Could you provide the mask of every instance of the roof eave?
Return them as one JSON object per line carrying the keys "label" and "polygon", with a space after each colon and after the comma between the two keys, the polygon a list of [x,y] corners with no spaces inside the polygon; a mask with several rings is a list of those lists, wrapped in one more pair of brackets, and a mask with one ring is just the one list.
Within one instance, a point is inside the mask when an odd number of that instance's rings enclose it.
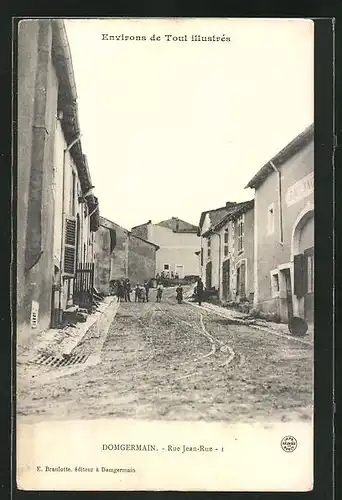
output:
{"label": "roof eave", "polygon": [[255,189],[268,177],[269,173],[273,172],[274,170],[271,165],[271,161],[275,166],[280,166],[288,160],[292,156],[305,147],[313,140],[314,136],[314,124],[310,124],[302,133],[297,136],[281,150],[268,161],[253,177],[248,183],[245,187],[245,189],[249,188],[253,188]]}

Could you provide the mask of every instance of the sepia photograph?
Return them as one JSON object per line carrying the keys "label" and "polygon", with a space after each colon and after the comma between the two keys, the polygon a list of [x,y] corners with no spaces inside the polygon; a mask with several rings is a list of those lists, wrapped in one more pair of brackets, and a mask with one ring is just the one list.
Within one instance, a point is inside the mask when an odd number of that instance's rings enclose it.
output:
{"label": "sepia photograph", "polygon": [[17,487],[22,490],[175,491],[308,491],[313,488],[314,260],[314,24],[309,19],[243,18],[41,18],[20,20],[17,26],[17,168],[16,435]]}

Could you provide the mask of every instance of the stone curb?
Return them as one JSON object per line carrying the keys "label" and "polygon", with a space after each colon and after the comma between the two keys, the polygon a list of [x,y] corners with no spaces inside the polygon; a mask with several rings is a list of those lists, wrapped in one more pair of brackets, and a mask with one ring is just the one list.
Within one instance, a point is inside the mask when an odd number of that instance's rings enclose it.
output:
{"label": "stone curb", "polygon": [[233,317],[210,307],[206,307],[205,305],[199,306],[199,305],[189,301],[185,301],[189,304],[201,310],[204,310],[208,312],[211,312],[220,316],[228,320],[233,324],[242,325],[246,325],[250,326],[248,322],[244,320],[236,318],[233,318]]}
{"label": "stone curb", "polygon": [[187,301],[187,303],[202,310],[216,314],[228,320],[233,324],[242,325],[248,326],[257,330],[263,331],[277,336],[298,342],[304,344],[311,346],[314,345],[312,341],[305,340],[282,332],[278,332],[271,328],[269,328],[265,325],[261,324],[262,325],[258,324],[256,320],[250,320],[252,321],[232,317],[224,312],[219,311],[215,308],[204,305],[200,306],[192,302]]}
{"label": "stone curb", "polygon": [[72,338],[66,338],[61,351],[62,356],[66,356],[71,354],[71,353],[82,340],[91,327],[100,322],[105,313],[110,306],[115,302],[116,306],[113,317],[114,318],[117,312],[120,303],[117,299],[117,297],[113,297],[111,300],[103,302],[99,306],[98,311],[88,317],[86,323],[80,323],[80,328],[76,335],[73,335]]}
{"label": "stone curb", "polygon": [[115,302],[115,306],[113,317],[114,319],[120,304],[117,297],[107,297],[100,304],[97,311],[89,316],[85,322],[76,324],[74,328],[70,326],[64,329],[51,329],[41,334],[39,340],[33,344],[31,348],[25,349],[21,355],[18,355],[18,361],[24,362],[25,359],[30,358],[37,354],[42,353],[57,357],[68,356],[82,340],[91,327],[100,321],[107,309]]}

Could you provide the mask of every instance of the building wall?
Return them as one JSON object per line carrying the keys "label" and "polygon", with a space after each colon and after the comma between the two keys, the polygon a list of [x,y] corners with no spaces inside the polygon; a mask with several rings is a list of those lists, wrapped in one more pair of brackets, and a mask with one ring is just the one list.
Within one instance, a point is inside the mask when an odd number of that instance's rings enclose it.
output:
{"label": "building wall", "polygon": [[[98,290],[105,293],[109,293],[109,281],[128,277],[133,284],[138,282],[140,283],[155,276],[156,258],[156,247],[148,242],[143,241],[120,226],[101,217],[100,222],[100,227],[95,236],[95,251],[96,255],[95,264],[95,285]],[[114,230],[116,235],[116,242],[113,252],[110,252],[111,243],[110,228]]]}
{"label": "building wall", "polygon": [[235,222],[234,243],[234,247],[235,269],[241,259],[246,259],[246,297],[249,299],[253,299],[254,291],[254,209],[250,209],[244,213],[244,229],[243,248],[243,252],[239,252],[238,247],[238,228]]}
{"label": "building wall", "polygon": [[[243,261],[245,261],[246,269],[246,298],[250,300],[253,298],[254,286],[254,210],[251,209],[244,213],[244,228],[243,251],[239,253],[238,246],[238,228],[235,220],[230,220],[217,232],[221,235],[211,234],[210,257],[208,257],[208,237],[202,237],[203,259],[203,265],[201,269],[201,277],[206,287],[208,287],[206,276],[206,266],[210,260],[212,264],[211,283],[212,287],[219,291],[219,298],[224,301],[223,290],[223,272],[222,267],[224,262],[229,259],[230,263],[229,295],[228,300],[237,300],[237,283],[236,281],[237,267]],[[224,232],[228,227],[228,256],[224,255]],[[203,229],[203,233],[209,229],[209,225],[204,220]]]}
{"label": "building wall", "polygon": [[[313,174],[314,156],[313,142],[310,142],[307,146],[292,157],[280,167],[281,174],[282,194],[283,234],[283,245],[280,241],[280,231],[278,197],[278,183],[277,174],[272,172],[255,192],[256,207],[255,216],[257,246],[256,250],[257,262],[257,271],[255,297],[255,305],[266,312],[277,312],[283,321],[287,321],[286,314],[281,309],[281,300],[285,299],[284,292],[279,294],[272,294],[271,271],[284,266],[288,265],[291,271],[293,290],[293,257],[291,253],[294,225],[299,215],[309,207],[313,206],[313,191],[305,196],[301,196],[289,198],[290,189],[300,180]],[[268,208],[273,204],[274,214],[274,232],[268,232]]]}
{"label": "building wall", "polygon": [[101,225],[95,235],[95,267],[94,284],[98,291],[107,294],[109,293],[109,285],[111,277],[111,258],[110,247],[111,241],[109,229]]}
{"label": "building wall", "polygon": [[32,141],[34,112],[35,82],[38,62],[38,48],[39,22],[31,19],[29,22],[21,21],[18,27],[18,62],[17,66],[18,76],[18,98],[17,102],[18,110],[18,135],[17,144],[18,150],[17,189],[17,283],[18,287],[17,292],[17,315],[18,325],[28,321],[28,313],[25,309],[23,304],[26,291],[25,284],[25,257],[27,222],[27,213],[31,168]]}
{"label": "building wall", "polygon": [[151,228],[150,230],[151,224],[152,223],[145,223],[147,224],[143,224],[134,228],[132,228],[132,233],[146,240],[150,241],[151,233]]}
{"label": "building wall", "polygon": [[113,223],[116,233],[116,245],[114,250],[111,256],[111,270],[110,279],[113,280],[121,279],[127,277],[128,277],[128,231],[117,224]]}
{"label": "building wall", "polygon": [[161,273],[164,269],[164,264],[169,264],[171,273],[171,271],[176,272],[176,265],[184,265],[184,276],[189,275],[199,275],[198,260],[197,256],[194,253],[200,249],[200,240],[196,233],[177,233],[167,228],[156,225],[151,225],[149,233],[149,240],[160,247],[156,255],[156,274]]}
{"label": "building wall", "polygon": [[[93,248],[93,241],[94,235],[90,231],[90,223],[88,205],[84,202],[80,202],[78,198],[82,196],[81,184],[76,165],[69,151],[64,152],[68,145],[65,139],[62,127],[60,121],[56,119],[56,126],[54,156],[54,190],[55,206],[54,233],[54,263],[58,268],[54,278],[56,283],[59,283],[61,270],[63,274],[63,252],[61,251],[62,241],[62,234],[65,230],[63,219],[67,216],[73,216],[79,219],[79,235],[77,251],[77,264],[90,263],[94,261]],[[71,278],[63,279],[61,294],[61,300],[60,304],[62,311],[71,304],[73,291],[74,280]],[[72,203],[73,197],[73,174],[76,178],[74,204]],[[55,309],[59,307],[59,300],[55,304]]]}
{"label": "building wall", "polygon": [[132,234],[130,234],[129,239],[128,264],[128,275],[132,284],[139,283],[143,283],[144,280],[148,280],[156,276],[156,254],[158,254],[159,250],[156,251],[156,247],[136,237]]}
{"label": "building wall", "polygon": [[[238,250],[238,226],[236,220],[230,220],[219,232],[221,236],[221,262],[220,289],[220,299],[224,301],[223,292],[223,279],[222,264],[229,259],[230,263],[230,269],[229,292],[228,300],[238,300],[237,285],[237,268],[244,261],[246,267],[245,280],[245,286],[246,298],[253,303],[254,287],[254,209],[249,209],[243,214],[244,220],[243,252]],[[228,229],[228,255],[224,256],[224,237],[225,229]]]}
{"label": "building wall", "polygon": [[[18,54],[18,172],[18,275],[18,301],[17,305],[18,341],[24,340],[31,332],[30,321],[32,300],[39,304],[37,329],[42,330],[49,327],[51,318],[51,301],[53,270],[54,210],[54,193],[53,189],[54,177],[53,167],[54,161],[54,147],[55,119],[57,107],[58,80],[51,59],[51,50],[52,34],[50,21],[29,21],[21,21],[18,36],[19,49]],[[30,269],[25,272],[25,266],[29,265]]]}

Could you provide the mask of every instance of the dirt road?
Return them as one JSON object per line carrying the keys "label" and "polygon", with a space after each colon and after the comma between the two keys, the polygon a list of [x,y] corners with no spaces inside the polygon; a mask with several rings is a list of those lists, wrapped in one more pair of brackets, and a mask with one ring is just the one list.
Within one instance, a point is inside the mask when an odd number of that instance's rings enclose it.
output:
{"label": "dirt road", "polygon": [[[36,367],[35,375],[18,378],[18,416],[29,420],[109,418],[128,418],[178,420],[195,420],[241,422],[250,422],[270,419],[282,421],[310,419],[312,410],[312,347],[256,330],[246,326],[229,324],[227,320],[187,304],[177,304],[174,295],[168,290],[161,304],[156,303],[154,291],[148,303],[122,303],[110,327],[101,352],[101,361],[97,364],[58,378],[54,376],[61,368],[50,367],[46,377],[39,377],[40,367]],[[99,337],[90,329],[81,345],[76,349],[75,354],[88,355],[95,351]]]}

